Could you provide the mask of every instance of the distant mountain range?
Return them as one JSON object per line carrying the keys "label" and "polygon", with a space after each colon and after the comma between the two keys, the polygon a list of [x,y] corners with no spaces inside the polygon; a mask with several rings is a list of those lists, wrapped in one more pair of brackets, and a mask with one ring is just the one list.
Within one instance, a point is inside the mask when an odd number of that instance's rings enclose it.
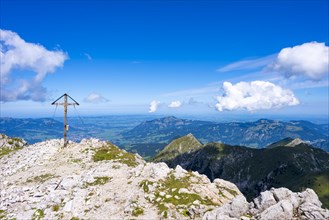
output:
{"label": "distant mountain range", "polygon": [[[329,140],[328,124],[320,125],[305,121],[294,121],[286,122],[263,119],[253,122],[231,122],[223,123],[195,120],[182,119],[171,116],[157,119],[153,119],[149,116],[106,116],[102,117],[83,117],[82,120],[78,118],[69,118],[70,129],[68,133],[69,140],[78,141],[83,138],[94,137],[112,142],[131,152],[137,152],[145,158],[150,158],[154,156],[169,143],[176,138],[192,133],[201,143],[218,142],[255,148],[263,148],[271,143],[279,141],[285,138],[299,138],[311,144],[316,147],[329,151]],[[62,137],[63,129],[63,124],[60,119],[48,118],[30,119],[4,118],[0,118],[0,132],[12,136],[24,138],[29,143],[34,143],[50,139]]]}
{"label": "distant mountain range", "polygon": [[[49,118],[26,118],[22,119],[12,118],[0,118],[0,133],[3,133],[9,136],[22,138],[30,143],[34,143],[43,141],[48,139],[59,138],[63,138],[63,131],[64,127],[62,123],[56,120]],[[70,127],[70,139],[75,141],[83,138],[83,134],[87,133],[82,130],[74,127]]]}
{"label": "distant mountain range", "polygon": [[286,187],[294,191],[298,191],[308,187],[315,190],[324,204],[329,208],[329,153],[311,146],[298,139],[285,139],[273,144],[266,148],[262,149],[255,149],[238,146],[232,146],[220,143],[210,143],[203,145],[191,134],[173,141],[155,156],[153,162],[165,162],[170,167],[175,167],[179,165],[188,170],[197,171],[206,175],[212,180],[216,178],[221,178],[235,183],[247,198],[251,198],[263,191],[270,189],[272,187]]}
{"label": "distant mountain range", "polygon": [[329,151],[329,139],[328,124],[323,125],[319,125],[306,121],[294,121],[286,122],[263,119],[253,122],[236,122],[220,123],[194,120],[180,119],[172,116],[144,122],[129,131],[122,133],[122,137],[127,141],[138,143],[167,143],[176,138],[192,133],[200,141],[204,143],[213,142],[218,142],[235,145],[245,146],[253,148],[263,148],[272,143],[287,138],[300,138],[316,147]]}
{"label": "distant mountain range", "polygon": [[[142,116],[129,115],[125,116],[109,116],[87,117],[68,117],[69,130],[68,135],[69,140],[78,141],[84,138],[95,137],[104,140],[108,140],[114,142],[121,140],[119,133],[130,130],[145,120],[154,119],[150,116]],[[43,141],[50,139],[61,138],[63,137],[63,118],[10,118],[0,117],[0,132],[11,136],[23,138],[30,144]]]}

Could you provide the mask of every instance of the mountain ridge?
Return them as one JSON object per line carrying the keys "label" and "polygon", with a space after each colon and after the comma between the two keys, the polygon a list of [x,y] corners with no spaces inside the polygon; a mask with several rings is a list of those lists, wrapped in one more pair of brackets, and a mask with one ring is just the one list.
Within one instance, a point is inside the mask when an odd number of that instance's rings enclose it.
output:
{"label": "mountain ridge", "polygon": [[298,145],[303,143],[307,144],[309,143],[305,142],[299,138],[291,138],[287,137],[289,138],[285,138],[277,142],[271,144],[265,147],[267,148],[282,147],[282,146],[289,147],[294,147]]}
{"label": "mountain ridge", "polygon": [[[192,132],[198,140],[204,143],[211,142],[221,142],[233,145],[238,145],[256,148],[263,148],[274,142],[279,141],[287,137],[296,138],[300,138],[316,147],[329,151],[329,136],[328,125],[320,125],[305,121],[298,121],[284,122],[280,121],[263,119],[253,122],[228,122],[222,123],[196,120],[182,119],[175,117],[167,117],[149,120],[149,117],[95,117],[97,118],[89,117],[83,118],[84,122],[77,118],[69,118],[70,130],[68,134],[70,139],[75,141],[79,141],[84,138],[95,137],[104,140],[111,140],[116,144],[131,152],[137,152],[145,158],[153,157],[160,150],[173,140]],[[30,143],[34,143],[49,139],[62,138],[63,123],[59,121],[49,118],[42,119],[26,119],[0,118],[0,133],[4,133],[10,136],[14,136],[26,139]]]}
{"label": "mountain ridge", "polygon": [[[329,153],[320,149],[314,148],[303,142],[296,142],[294,147],[281,146],[277,146],[261,149],[255,149],[239,146],[232,146],[221,143],[212,142],[205,144],[195,151],[178,155],[174,158],[159,157],[161,150],[155,158],[159,162],[164,162],[170,167],[181,165],[184,169],[197,171],[206,175],[211,179],[217,178],[221,178],[235,183],[248,199],[258,195],[261,191],[268,190],[272,187],[285,187],[297,191],[303,188],[312,186],[320,194],[320,198],[329,208],[329,191],[325,188],[329,189]],[[299,139],[289,139],[288,144]],[[175,141],[179,142],[179,138]],[[189,144],[185,141],[184,144]]]}
{"label": "mountain ridge", "polygon": [[[62,149],[63,141],[54,139],[23,147],[0,157],[1,190],[0,205],[0,218],[32,219],[55,219],[59,218],[70,219],[90,218],[95,219],[103,218],[118,219],[224,219],[268,219],[273,216],[279,216],[283,219],[289,219],[298,217],[309,219],[327,219],[329,215],[329,210],[321,208],[321,203],[311,188],[299,193],[294,193],[285,188],[273,189],[266,191],[249,203],[234,184],[217,178],[212,183],[207,177],[196,172],[187,171],[178,166],[171,170],[165,163],[147,163],[140,156],[132,154],[120,149],[113,144],[95,139],[84,139],[79,143],[69,142],[68,147]],[[289,209],[276,209],[283,205]]]}
{"label": "mountain ridge", "polygon": [[[176,138],[192,133],[200,141],[205,143],[210,142],[220,142],[235,145],[245,146],[253,148],[264,148],[270,144],[288,137],[293,138],[300,138],[309,142],[316,147],[329,151],[329,133],[326,125],[317,125],[310,122],[302,121],[295,121],[285,122],[276,120],[260,119],[254,122],[225,122],[223,123],[217,122],[197,121],[185,119],[180,119],[173,117],[167,117],[153,120],[142,123],[129,131],[122,133],[123,137],[128,140],[132,140],[139,143],[168,143]],[[168,125],[165,121],[169,121]]]}

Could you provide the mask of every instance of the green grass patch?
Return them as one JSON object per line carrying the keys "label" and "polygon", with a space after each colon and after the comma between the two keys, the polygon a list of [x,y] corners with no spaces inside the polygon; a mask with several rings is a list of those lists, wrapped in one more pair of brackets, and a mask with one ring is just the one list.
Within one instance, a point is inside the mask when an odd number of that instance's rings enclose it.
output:
{"label": "green grass patch", "polygon": [[[173,174],[169,174],[169,176],[164,180],[160,180],[156,187],[154,191],[154,197],[153,203],[158,209],[159,213],[166,214],[169,208],[166,204],[170,204],[175,207],[184,206],[187,208],[191,206],[195,200],[199,200],[201,204],[209,206],[217,206],[218,204],[213,202],[208,198],[203,198],[199,195],[195,193],[178,193],[180,188],[184,188],[189,189],[191,186],[191,182],[190,178],[195,176],[190,172],[185,176],[181,178],[176,178]],[[139,185],[146,193],[150,192],[149,186],[155,184],[154,182],[147,180],[142,180]],[[178,212],[180,212],[184,215],[178,208],[176,208]]]}
{"label": "green grass patch", "polygon": [[76,163],[81,163],[82,161],[82,159],[72,159],[70,160],[69,161],[69,162]]}
{"label": "green grass patch", "polygon": [[315,177],[314,176],[314,181],[313,188],[318,195],[320,200],[325,208],[329,209],[329,174],[325,175],[326,174],[322,174]]}
{"label": "green grass patch", "polygon": [[127,165],[130,167],[134,167],[138,165],[134,154],[129,153],[125,152],[114,145],[110,143],[107,143],[107,145],[100,148],[96,150],[94,156],[93,154],[93,159],[96,163],[98,161],[109,160],[116,161]]}
{"label": "green grass patch", "polygon": [[107,183],[111,178],[106,176],[102,176],[104,177],[94,177],[95,181],[90,183],[86,183],[87,187],[88,186],[103,185]]}
{"label": "green grass patch", "polygon": [[252,217],[253,219],[253,215],[250,213],[246,213],[248,214],[244,214],[243,216],[251,219]]}
{"label": "green grass patch", "polygon": [[329,209],[329,173],[324,172],[322,173],[318,173],[309,175],[302,177],[298,183],[291,187],[293,191],[302,191],[306,189],[306,188],[310,188],[314,190],[323,204],[323,207]]}
{"label": "green grass patch", "polygon": [[59,211],[60,206],[57,204],[53,206],[52,207],[52,211],[56,211],[55,212]]}
{"label": "green grass patch", "polygon": [[5,219],[7,214],[7,212],[3,210],[0,210],[0,219]]}
{"label": "green grass patch", "polygon": [[112,168],[115,169],[119,169],[121,167],[118,165],[113,165]]}
{"label": "green grass patch", "polygon": [[18,138],[12,138],[8,137],[5,135],[1,134],[1,139],[3,139],[7,138],[7,140],[8,144],[13,146],[12,148],[8,148],[6,147],[0,148],[0,158],[5,155],[10,154],[12,152],[23,149],[24,148],[19,145],[24,145],[24,143],[22,139]]}
{"label": "green grass patch", "polygon": [[50,179],[54,178],[56,177],[52,174],[48,173],[44,174],[43,174],[39,176],[32,177],[27,179],[27,183],[35,182],[39,182],[42,183]]}
{"label": "green grass patch", "polygon": [[159,211],[159,213],[165,213],[163,214],[167,213],[168,216],[168,207],[166,206],[162,203],[156,203],[157,207]]}
{"label": "green grass patch", "polygon": [[163,212],[163,217],[166,218],[168,218],[168,212],[166,211]]}
{"label": "green grass patch", "polygon": [[[192,173],[188,173],[185,177],[178,179],[172,174],[164,181],[162,182],[162,186],[159,191],[165,192],[166,194],[172,196],[169,198],[164,197],[163,201],[167,203],[171,203],[175,205],[175,206],[179,205],[183,205],[190,206],[196,200],[200,200],[201,204],[208,205],[217,205],[207,198],[201,198],[200,195],[193,193],[178,193],[180,188],[184,188],[188,189],[190,187],[191,183],[190,178],[193,174]],[[179,197],[179,199],[176,198]],[[177,190],[172,190],[175,189]]]}
{"label": "green grass patch", "polygon": [[144,192],[148,193],[149,191],[149,185],[153,185],[153,182],[148,180],[144,180],[140,182],[139,186],[143,188]]}
{"label": "green grass patch", "polygon": [[137,207],[132,211],[132,215],[136,217],[140,215],[144,214],[144,211],[142,207]]}
{"label": "green grass patch", "polygon": [[10,154],[12,152],[13,152],[23,149],[23,147],[16,146],[12,149],[8,148],[0,148],[0,158],[5,155]]}
{"label": "green grass patch", "polygon": [[229,192],[230,194],[234,196],[234,197],[238,195],[238,193],[234,190],[233,190],[226,188],[225,190]]}
{"label": "green grass patch", "polygon": [[185,217],[189,217],[189,213],[187,209],[184,209],[182,212],[182,213]]}
{"label": "green grass patch", "polygon": [[32,218],[32,220],[39,220],[43,218],[44,218],[44,211],[40,209],[38,209],[33,213]]}

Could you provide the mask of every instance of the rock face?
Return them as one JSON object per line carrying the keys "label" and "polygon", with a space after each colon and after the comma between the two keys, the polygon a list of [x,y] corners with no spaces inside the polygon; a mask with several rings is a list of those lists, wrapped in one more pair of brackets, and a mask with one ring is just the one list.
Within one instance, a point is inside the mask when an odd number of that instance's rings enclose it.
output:
{"label": "rock face", "polygon": [[321,204],[313,190],[309,189],[300,193],[294,193],[285,188],[273,189],[265,192],[249,203],[233,183],[220,179],[216,179],[212,182],[204,175],[194,172],[187,171],[178,165],[173,169],[168,167],[165,163],[147,163],[138,155],[131,154],[121,150],[112,144],[93,139],[85,139],[78,143],[70,142],[67,148],[62,149],[63,140],[51,140],[28,146],[0,157],[0,218],[33,219],[69,219],[74,218],[103,219],[245,219],[275,219],[279,216],[283,219],[299,218],[304,219],[329,219],[328,210],[322,209]]}
{"label": "rock face", "polygon": [[322,204],[315,193],[312,189],[307,189],[303,192],[299,193],[294,193],[289,190],[285,188],[281,188],[275,189],[273,188],[269,191],[263,192],[260,196],[253,200],[250,204],[251,210],[250,208],[249,212],[258,219],[291,219],[295,218],[304,219],[329,219],[329,210],[325,209],[320,209]]}
{"label": "rock face", "polygon": [[283,219],[305,219],[324,220],[329,218],[329,210],[321,208],[321,202],[319,202],[318,197],[312,189],[307,189],[303,192],[299,193],[295,193],[285,188],[279,188],[277,189],[273,188],[269,191],[262,192],[261,195],[248,204],[244,197],[239,195],[230,202],[212,211],[206,213],[203,217],[204,220],[219,219],[260,219],[268,220]]}

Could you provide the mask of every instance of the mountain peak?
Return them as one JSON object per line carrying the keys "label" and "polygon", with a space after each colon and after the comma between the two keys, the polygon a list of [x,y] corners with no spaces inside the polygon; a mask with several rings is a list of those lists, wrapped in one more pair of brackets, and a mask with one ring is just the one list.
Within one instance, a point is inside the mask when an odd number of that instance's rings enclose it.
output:
{"label": "mountain peak", "polygon": [[300,144],[305,143],[304,141],[299,138],[296,138],[294,139],[289,143],[284,146],[290,147],[294,147]]}
{"label": "mountain peak", "polygon": [[186,137],[193,138],[195,138],[193,134],[191,133],[190,133],[186,135]]}
{"label": "mountain peak", "polygon": [[285,138],[279,141],[273,143],[267,146],[266,148],[285,147],[294,147],[303,143],[307,143],[305,142],[299,138],[293,138],[287,137],[289,138]]}
{"label": "mountain peak", "polygon": [[178,122],[183,122],[187,120],[176,118],[178,117],[172,116],[165,116],[167,117],[163,117],[161,118],[155,119],[148,121],[143,122],[141,125],[163,125],[167,126],[176,124]]}
{"label": "mountain peak", "polygon": [[167,116],[162,119],[169,120],[177,120],[178,118],[174,116]]}
{"label": "mountain peak", "polygon": [[180,120],[183,120],[181,119],[180,119],[174,116],[167,116],[165,117],[164,117],[152,120],[152,121],[156,121],[169,122]]}
{"label": "mountain peak", "polygon": [[192,133],[187,134],[187,135],[174,140],[170,143],[161,151],[154,157],[154,161],[158,162],[161,161],[166,161],[172,159],[173,159],[179,155],[185,154],[199,149],[202,145],[193,135]]}
{"label": "mountain peak", "polygon": [[273,120],[263,118],[258,120],[254,123],[258,124],[261,123],[259,124],[272,123],[276,121]]}

